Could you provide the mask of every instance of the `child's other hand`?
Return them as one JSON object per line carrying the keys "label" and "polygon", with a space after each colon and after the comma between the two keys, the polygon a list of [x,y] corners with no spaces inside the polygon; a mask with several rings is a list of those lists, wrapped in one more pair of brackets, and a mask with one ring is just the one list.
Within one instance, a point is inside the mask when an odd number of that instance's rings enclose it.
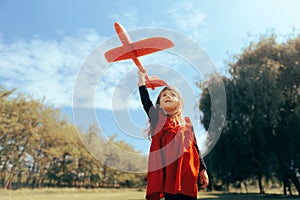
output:
{"label": "child's other hand", "polygon": [[145,74],[139,71],[138,72],[138,85],[139,87],[143,85],[145,85]]}
{"label": "child's other hand", "polygon": [[203,170],[200,171],[200,183],[202,184],[202,188],[206,188],[208,186],[209,182],[209,180],[207,172],[204,168]]}

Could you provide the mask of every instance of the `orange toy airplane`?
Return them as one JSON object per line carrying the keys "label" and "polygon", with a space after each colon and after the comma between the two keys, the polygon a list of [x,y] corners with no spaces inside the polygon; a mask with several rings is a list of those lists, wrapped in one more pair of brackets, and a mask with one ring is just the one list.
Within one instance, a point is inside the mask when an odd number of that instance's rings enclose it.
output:
{"label": "orange toy airplane", "polygon": [[112,62],[129,59],[132,59],[138,68],[140,72],[144,73],[146,81],[145,83],[147,88],[152,88],[153,90],[157,87],[169,85],[165,81],[161,80],[158,76],[149,77],[141,63],[138,58],[138,57],[153,53],[162,50],[173,47],[174,46],[173,42],[166,38],[160,37],[153,37],[134,42],[132,42],[127,32],[123,26],[116,22],[114,25],[119,38],[123,45],[119,47],[110,50],[105,53],[105,57],[108,62]]}

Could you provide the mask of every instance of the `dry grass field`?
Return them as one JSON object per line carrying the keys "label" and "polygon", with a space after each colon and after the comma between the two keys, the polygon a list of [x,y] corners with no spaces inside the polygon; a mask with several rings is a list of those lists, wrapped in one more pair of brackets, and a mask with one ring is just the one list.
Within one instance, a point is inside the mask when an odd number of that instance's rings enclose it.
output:
{"label": "dry grass field", "polygon": [[[13,191],[8,191],[0,190],[0,199],[3,200],[144,200],[145,191],[139,191],[135,189],[88,189],[90,190],[82,189],[54,189],[50,188],[48,189],[37,189],[33,190],[25,189]],[[287,197],[282,195],[276,194],[261,195],[252,193],[250,194],[231,193],[231,194],[201,192],[198,197],[198,199],[224,200],[238,199],[245,200],[267,200],[290,199],[300,199],[300,197]]]}

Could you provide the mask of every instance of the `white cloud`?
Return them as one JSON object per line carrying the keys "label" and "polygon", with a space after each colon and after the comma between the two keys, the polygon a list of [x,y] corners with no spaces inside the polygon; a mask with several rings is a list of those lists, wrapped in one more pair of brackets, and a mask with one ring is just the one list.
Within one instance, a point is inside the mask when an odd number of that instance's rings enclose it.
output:
{"label": "white cloud", "polygon": [[[32,95],[36,98],[40,98],[44,97],[52,104],[56,106],[70,106],[90,108],[96,108],[124,110],[128,109],[137,109],[139,104],[137,93],[133,94],[136,89],[137,83],[137,69],[131,60],[117,63],[108,64],[104,57],[104,52],[121,44],[117,36],[112,37],[108,40],[100,36],[93,30],[80,31],[80,32],[74,36],[65,37],[60,40],[44,40],[36,38],[26,41],[22,39],[10,44],[6,44],[0,41],[0,65],[1,71],[0,80],[0,84],[9,89],[16,87],[23,93]],[[191,75],[197,74],[197,71],[191,71],[189,64],[178,55],[164,52],[152,54],[148,56],[141,57],[141,61],[145,66],[150,75],[157,75],[162,79],[173,85],[182,85],[182,83],[187,81],[192,85]],[[157,33],[159,35],[169,34],[169,37],[173,38],[176,45],[173,50],[180,54],[183,50],[186,55],[187,49],[180,48],[186,43],[172,32],[164,33],[164,30]],[[145,32],[136,32],[146,37],[151,37],[153,33],[147,31],[147,28]],[[190,56],[186,57],[187,60],[195,53],[191,51]],[[172,71],[174,75],[180,78],[173,78]]]}
{"label": "white cloud", "polygon": [[72,106],[72,95],[77,74],[83,61],[96,46],[101,41],[104,39],[93,30],[84,30],[79,32],[74,36],[66,36],[59,41],[57,40],[43,40],[38,38],[34,38],[28,41],[21,39],[13,43],[7,44],[0,40],[0,67],[1,71],[0,80],[0,84],[9,89],[17,87],[19,92],[32,95],[35,98],[40,98],[45,97],[49,103],[59,106]]}
{"label": "white cloud", "polygon": [[197,4],[190,2],[183,1],[179,4],[173,5],[177,7],[175,7],[168,9],[167,13],[169,14],[169,18],[174,22],[175,28],[179,30],[192,35],[192,37],[197,38],[195,39],[200,39],[204,36],[200,31],[204,24],[206,16],[203,11],[202,13],[197,5]]}
{"label": "white cloud", "polygon": [[124,10],[121,11],[123,12],[115,12],[109,15],[108,18],[113,20],[114,22],[118,22],[125,26],[126,27],[130,29],[132,28],[136,28],[136,24],[138,23],[139,17],[139,16],[135,8],[127,8]]}
{"label": "white cloud", "polygon": [[196,6],[191,3],[182,2],[181,4],[176,7],[173,8],[168,10],[168,12],[170,15],[170,17],[174,19],[174,21],[178,28],[182,29],[180,30],[192,29],[196,28],[204,22],[205,17],[204,13],[199,10]]}

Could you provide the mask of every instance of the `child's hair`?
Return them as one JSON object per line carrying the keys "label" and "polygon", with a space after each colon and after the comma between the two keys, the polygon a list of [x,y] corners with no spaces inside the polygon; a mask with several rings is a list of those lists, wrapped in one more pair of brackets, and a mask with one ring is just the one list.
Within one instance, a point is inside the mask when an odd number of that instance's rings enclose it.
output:
{"label": "child's hair", "polygon": [[182,119],[182,113],[184,105],[184,100],[182,95],[178,89],[172,86],[165,86],[160,92],[158,96],[155,105],[153,106],[155,107],[150,109],[149,114],[151,119],[149,119],[148,127],[146,130],[147,134],[149,138],[154,134],[155,134],[154,131],[158,123],[159,118],[159,114],[160,110],[162,113],[162,109],[160,106],[160,102],[161,94],[165,91],[169,90],[175,92],[178,96],[180,100],[179,106],[177,108],[173,113],[167,115],[167,116],[171,116],[173,121],[177,124],[181,125],[185,122]]}

